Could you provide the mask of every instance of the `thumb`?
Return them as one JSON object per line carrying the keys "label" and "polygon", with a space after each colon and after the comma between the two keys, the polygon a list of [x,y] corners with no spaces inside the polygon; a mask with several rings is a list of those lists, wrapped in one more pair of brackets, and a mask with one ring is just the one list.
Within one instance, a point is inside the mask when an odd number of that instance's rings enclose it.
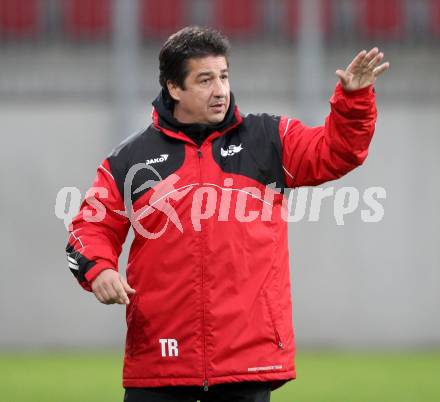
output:
{"label": "thumb", "polygon": [[120,282],[122,283],[124,289],[127,293],[128,294],[134,294],[136,292],[135,289],[131,288],[130,286],[124,277],[121,276],[120,278]]}
{"label": "thumb", "polygon": [[335,73],[340,79],[342,84],[344,85],[348,85],[349,82],[348,77],[345,71],[343,70],[338,69]]}

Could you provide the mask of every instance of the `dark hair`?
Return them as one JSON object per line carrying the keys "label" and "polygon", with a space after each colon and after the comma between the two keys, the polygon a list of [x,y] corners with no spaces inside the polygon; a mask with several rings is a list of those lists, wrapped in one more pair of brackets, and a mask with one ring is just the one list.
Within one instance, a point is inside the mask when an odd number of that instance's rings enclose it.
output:
{"label": "dark hair", "polygon": [[184,89],[184,81],[188,73],[187,68],[187,61],[191,58],[201,58],[209,56],[224,56],[228,60],[230,45],[229,41],[225,35],[215,29],[207,27],[192,26],[188,26],[171,35],[166,41],[159,54],[160,72],[159,82],[168,94],[167,85],[167,81],[171,81]]}

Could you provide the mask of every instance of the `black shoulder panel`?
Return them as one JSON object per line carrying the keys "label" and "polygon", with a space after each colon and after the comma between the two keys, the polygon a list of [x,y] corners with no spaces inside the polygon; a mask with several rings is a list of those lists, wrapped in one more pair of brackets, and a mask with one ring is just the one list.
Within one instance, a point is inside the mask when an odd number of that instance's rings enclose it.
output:
{"label": "black shoulder panel", "polygon": [[112,173],[122,197],[124,198],[124,184],[126,179],[131,181],[131,199],[133,203],[147,191],[157,182],[164,179],[181,167],[185,158],[185,146],[183,142],[163,134],[152,126],[141,132],[134,134],[122,142],[111,154],[108,159]]}
{"label": "black shoulder panel", "polygon": [[222,171],[246,176],[255,180],[265,185],[276,183],[276,187],[282,189],[286,186],[284,182],[284,174],[282,166],[282,149],[279,134],[279,127],[280,117],[266,114],[261,114],[257,115],[248,115],[243,118],[243,123],[235,129],[228,133],[216,139],[213,143],[213,153],[214,159]]}

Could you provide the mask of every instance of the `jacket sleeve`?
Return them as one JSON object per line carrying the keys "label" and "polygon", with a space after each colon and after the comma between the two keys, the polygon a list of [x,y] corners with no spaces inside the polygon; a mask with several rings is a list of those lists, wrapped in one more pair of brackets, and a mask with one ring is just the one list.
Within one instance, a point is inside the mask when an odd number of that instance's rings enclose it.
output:
{"label": "jacket sleeve", "polygon": [[66,251],[69,268],[80,284],[86,290],[91,291],[91,283],[102,271],[109,268],[118,271],[118,258],[130,226],[130,221],[125,215],[115,211],[125,211],[122,197],[113,177],[107,158],[97,169],[97,175],[82,204],[79,212],[69,227],[69,236]]}
{"label": "jacket sleeve", "polygon": [[330,100],[331,110],[325,121],[325,125],[318,127],[307,127],[297,120],[281,116],[279,130],[282,146],[283,169],[288,187],[313,186],[341,177],[363,163],[368,153],[368,148],[373,135],[377,116],[374,87],[370,86],[353,92],[345,92],[339,82]]}

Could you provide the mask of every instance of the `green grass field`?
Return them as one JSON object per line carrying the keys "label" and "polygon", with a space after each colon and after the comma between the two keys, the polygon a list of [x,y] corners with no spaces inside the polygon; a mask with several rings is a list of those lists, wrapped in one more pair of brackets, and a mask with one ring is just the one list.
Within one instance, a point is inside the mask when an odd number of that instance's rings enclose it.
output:
{"label": "green grass field", "polygon": [[[420,353],[373,353],[303,352],[297,356],[298,379],[289,383],[272,394],[271,402],[440,402],[440,350]],[[85,354],[61,353],[50,353],[15,354],[9,353],[0,354],[0,402],[121,402],[123,393],[121,386],[121,371],[122,355],[117,353]]]}

